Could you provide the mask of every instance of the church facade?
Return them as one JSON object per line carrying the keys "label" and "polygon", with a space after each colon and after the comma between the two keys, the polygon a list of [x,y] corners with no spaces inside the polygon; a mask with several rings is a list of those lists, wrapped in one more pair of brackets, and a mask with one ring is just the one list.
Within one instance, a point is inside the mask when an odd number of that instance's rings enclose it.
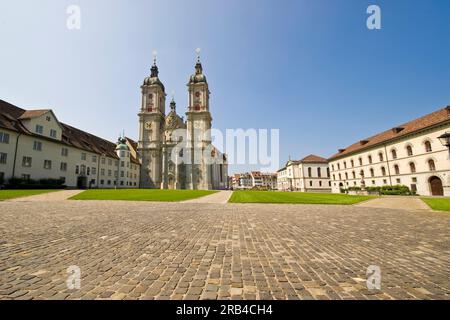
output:
{"label": "church facade", "polygon": [[188,107],[186,113],[186,120],[177,113],[176,104],[173,98],[170,104],[170,109],[166,115],[166,95],[165,88],[159,77],[159,71],[155,60],[149,77],[145,78],[141,87],[142,103],[139,114],[139,129],[138,156],[141,164],[140,181],[140,188],[169,189],[193,189],[206,190],[227,188],[228,172],[227,156],[212,145],[211,136],[212,119],[209,102],[210,94],[209,87],[199,58],[195,66],[195,73],[189,77],[188,88]]}

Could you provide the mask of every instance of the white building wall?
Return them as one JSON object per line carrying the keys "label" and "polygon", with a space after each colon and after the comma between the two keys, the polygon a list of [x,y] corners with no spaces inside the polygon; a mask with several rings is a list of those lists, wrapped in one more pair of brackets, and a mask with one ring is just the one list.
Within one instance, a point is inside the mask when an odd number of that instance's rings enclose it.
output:
{"label": "white building wall", "polygon": [[[426,131],[359,152],[330,162],[330,166],[332,179],[332,192],[339,193],[341,187],[345,189],[349,187],[361,187],[361,182],[362,178],[360,172],[364,170],[364,179],[366,187],[392,185],[405,185],[411,188],[412,184],[417,186],[417,194],[427,196],[431,195],[431,190],[429,179],[434,176],[439,177],[442,181],[445,195],[450,197],[450,161],[448,149],[441,144],[437,137],[450,130],[450,125],[448,125]],[[430,171],[428,160],[433,159],[436,167],[436,171]],[[432,152],[426,152],[425,147],[425,141],[431,141]],[[408,145],[412,147],[413,155],[409,156],[406,151]],[[412,173],[410,167],[411,161],[416,166],[416,172]],[[397,158],[393,157],[392,150],[396,150]],[[398,175],[395,170],[396,164],[400,168]],[[379,153],[383,154],[383,162],[379,157]],[[382,174],[382,167],[386,169],[386,174]],[[369,162],[369,156],[372,156],[372,163]],[[351,160],[354,160],[354,167],[351,166]],[[371,169],[373,169],[374,175],[372,178]],[[358,162],[361,157],[362,165]],[[353,170],[356,174],[354,179]]]}

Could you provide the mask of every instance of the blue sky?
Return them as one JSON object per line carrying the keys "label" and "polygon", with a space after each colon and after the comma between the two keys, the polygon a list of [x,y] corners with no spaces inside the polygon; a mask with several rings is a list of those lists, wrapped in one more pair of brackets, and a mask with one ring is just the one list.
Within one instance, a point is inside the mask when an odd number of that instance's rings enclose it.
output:
{"label": "blue sky", "polygon": [[[128,136],[137,139],[137,114],[140,103],[140,87],[151,66],[153,49],[157,50],[160,75],[168,93],[174,90],[179,112],[184,113],[187,103],[186,81],[194,68],[196,47],[202,47],[202,62],[212,91],[211,108],[215,128],[280,128],[280,162],[314,153],[326,157],[355,141],[450,104],[450,0],[389,1],[373,0],[283,0],[279,1],[245,0],[136,1],[114,0],[27,0],[4,1],[0,2],[0,98],[24,108],[53,108],[61,121],[114,141],[123,129]],[[81,7],[81,31],[69,31],[66,27],[66,7],[75,3]],[[380,5],[382,12],[382,30],[368,30],[366,26],[367,8],[371,4]],[[243,170],[250,167],[238,167],[230,171]]]}

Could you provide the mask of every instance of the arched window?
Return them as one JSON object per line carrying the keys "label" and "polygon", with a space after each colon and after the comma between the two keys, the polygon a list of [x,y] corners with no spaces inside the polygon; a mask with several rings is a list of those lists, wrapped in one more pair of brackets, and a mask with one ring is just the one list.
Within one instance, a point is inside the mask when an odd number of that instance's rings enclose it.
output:
{"label": "arched window", "polygon": [[308,177],[312,177],[312,168],[309,167],[308,170]]}
{"label": "arched window", "polygon": [[400,170],[398,165],[394,165],[395,174],[399,175],[400,174]]}
{"label": "arched window", "polygon": [[353,179],[356,179],[356,174],[354,170],[352,173]]}
{"label": "arched window", "polygon": [[378,155],[379,156],[379,160],[380,162],[384,161],[383,153],[380,152]]}
{"label": "arched window", "polygon": [[375,175],[374,170],[372,167],[370,170],[371,177],[374,177]]}
{"label": "arched window", "polygon": [[395,149],[392,149],[391,151],[392,157],[393,159],[397,159],[397,153]]}
{"label": "arched window", "polygon": [[411,173],[415,173],[416,171],[416,167],[414,163],[412,162],[409,164]]}
{"label": "arched window", "polygon": [[339,175],[339,180],[342,180],[342,177],[340,172]]}
{"label": "arched window", "polygon": [[332,166],[332,171],[335,171],[334,164]]}
{"label": "arched window", "polygon": [[352,158],[351,163],[351,167],[354,167],[354,160]]}
{"label": "arched window", "polygon": [[381,171],[383,176],[386,176],[386,168],[385,167],[381,167]]}
{"label": "arched window", "polygon": [[337,166],[338,170],[340,170],[340,163],[338,163]]}
{"label": "arched window", "polygon": [[319,168],[321,167],[317,168],[317,172],[319,179],[321,176],[321,168]]}
{"label": "arched window", "polygon": [[347,181],[349,177],[348,178],[348,173],[346,171],[345,176]]}
{"label": "arched window", "polygon": [[347,163],[348,162],[344,161],[344,168],[347,169]]}
{"label": "arched window", "polygon": [[333,180],[336,181],[336,176],[337,175],[333,174]]}
{"label": "arched window", "polygon": [[327,176],[329,179],[330,175],[330,170],[328,166],[327,168]]}
{"label": "arched window", "polygon": [[372,156],[370,155],[368,156],[369,164],[372,164],[373,160],[372,161]]}
{"label": "arched window", "polygon": [[413,156],[413,151],[412,146],[408,145],[406,148],[407,152],[408,157],[409,156]]}
{"label": "arched window", "polygon": [[431,142],[429,141],[427,141],[424,143],[425,147],[425,151],[428,152],[432,152]]}
{"label": "arched window", "polygon": [[430,159],[428,162],[430,172],[431,171],[435,171],[436,169],[435,163],[434,160]]}
{"label": "arched window", "polygon": [[362,170],[360,171],[360,175],[363,179],[365,175],[364,170]]}

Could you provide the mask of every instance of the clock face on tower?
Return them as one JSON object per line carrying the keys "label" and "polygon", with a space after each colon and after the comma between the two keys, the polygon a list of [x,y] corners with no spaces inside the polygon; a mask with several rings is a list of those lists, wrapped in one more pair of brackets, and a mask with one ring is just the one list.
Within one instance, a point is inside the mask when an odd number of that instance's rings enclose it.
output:
{"label": "clock face on tower", "polygon": [[144,125],[144,126],[146,130],[150,130],[152,126],[151,122],[146,122]]}

